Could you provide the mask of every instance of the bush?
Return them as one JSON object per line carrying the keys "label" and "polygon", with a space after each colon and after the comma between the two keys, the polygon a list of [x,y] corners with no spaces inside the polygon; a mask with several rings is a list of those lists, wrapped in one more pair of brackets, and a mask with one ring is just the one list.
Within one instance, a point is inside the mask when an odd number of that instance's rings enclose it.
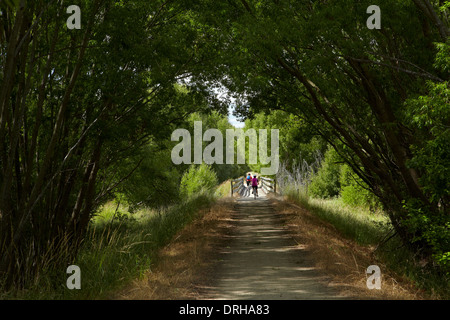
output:
{"label": "bush", "polygon": [[[431,249],[434,262],[439,265],[450,277],[450,217],[449,213],[450,205],[450,129],[448,124],[450,120],[450,81],[439,83],[427,82],[427,94],[410,99],[405,102],[405,112],[410,127],[414,130],[414,134],[417,139],[411,147],[413,158],[407,163],[410,167],[420,173],[419,184],[430,202],[426,203],[415,198],[405,199],[404,206],[408,213],[408,219],[404,222],[414,236],[414,242],[424,243]],[[450,47],[448,43],[438,45],[439,52],[436,59],[436,66],[447,72],[450,58]]]}
{"label": "bush", "polygon": [[337,163],[338,156],[335,150],[330,147],[326,152],[322,164],[317,173],[313,175],[311,182],[308,189],[308,194],[313,197],[324,198],[329,198],[334,197],[339,195],[340,191],[340,169],[341,165]]}
{"label": "bush", "polygon": [[351,168],[347,165],[342,165],[341,170],[340,185],[341,183],[341,196],[344,203],[352,206],[369,207],[371,211],[378,209],[381,209],[381,204],[377,197],[373,193],[369,191],[367,185],[357,176],[352,172]]}
{"label": "bush", "polygon": [[68,275],[59,268],[44,268],[36,279],[33,286],[24,290],[0,291],[0,300],[11,299],[25,299],[52,300],[61,299],[65,300],[108,299],[119,289],[130,284],[133,280],[144,275],[157,262],[159,250],[170,242],[178,231],[206,212],[214,201],[213,197],[200,194],[167,208],[153,209],[146,207],[140,207],[138,211],[134,213],[129,212],[125,207],[119,206],[123,214],[134,218],[111,221],[111,217],[117,206],[113,201],[106,205],[97,213],[99,218],[91,222],[84,241],[74,261],[69,263],[80,267],[82,274],[82,290],[70,290],[65,286]]}
{"label": "bush", "polygon": [[142,205],[147,207],[156,208],[177,203],[179,200],[178,188],[179,184],[179,173],[178,169],[171,160],[171,155],[170,150],[159,150],[159,146],[153,143],[143,146],[141,151],[131,159],[124,159],[116,168],[119,177],[125,177],[129,175],[131,168],[136,168],[129,177],[119,184],[115,192],[115,199],[121,203],[127,203],[132,211]]}
{"label": "bush", "polygon": [[415,236],[412,243],[421,242],[425,242],[431,251],[431,255],[435,262],[447,276],[450,276],[450,218],[445,214],[438,212],[433,212],[417,199],[412,199],[408,201],[404,201],[404,207],[408,213],[408,218],[404,223]]}
{"label": "bush", "polygon": [[181,180],[180,189],[180,193],[183,198],[187,198],[193,195],[201,192],[212,193],[218,184],[217,176],[214,170],[208,165],[203,163],[200,165],[191,165],[188,171],[185,172]]}

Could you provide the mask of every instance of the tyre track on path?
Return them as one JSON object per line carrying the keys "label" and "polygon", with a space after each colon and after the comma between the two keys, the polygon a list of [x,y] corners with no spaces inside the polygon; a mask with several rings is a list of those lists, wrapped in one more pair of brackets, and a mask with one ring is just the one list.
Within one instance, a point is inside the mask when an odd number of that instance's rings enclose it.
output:
{"label": "tyre track on path", "polygon": [[412,300],[427,298],[409,282],[391,273],[382,265],[383,275],[382,290],[367,290],[365,267],[380,261],[375,261],[370,248],[362,247],[340,235],[333,226],[318,219],[302,208],[279,197],[267,197],[262,192],[256,200],[251,196],[225,199],[219,201],[211,208],[200,214],[199,218],[178,233],[171,242],[161,249],[158,258],[145,275],[111,294],[110,299],[143,300],[305,300],[403,299]]}
{"label": "tyre track on path", "polygon": [[299,300],[314,299],[318,300],[333,299],[342,299],[337,288],[328,286],[328,279],[316,270],[313,262],[308,260],[304,247],[296,243],[288,230],[284,225],[281,216],[275,212],[268,198],[263,193],[256,200],[251,197],[243,197],[236,200],[235,213],[233,219],[234,227],[227,246],[221,250],[215,272],[215,281],[204,294],[203,299],[251,300],[255,299],[262,300]]}

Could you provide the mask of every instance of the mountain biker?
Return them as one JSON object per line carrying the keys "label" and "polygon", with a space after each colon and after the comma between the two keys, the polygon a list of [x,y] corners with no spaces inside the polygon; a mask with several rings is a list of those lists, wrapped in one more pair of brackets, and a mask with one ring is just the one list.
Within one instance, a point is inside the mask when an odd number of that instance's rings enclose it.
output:
{"label": "mountain biker", "polygon": [[258,180],[255,174],[252,180],[252,186],[253,192],[251,192],[257,196],[258,196]]}
{"label": "mountain biker", "polygon": [[247,188],[249,186],[252,179],[251,175],[249,172],[246,178],[247,184]]}

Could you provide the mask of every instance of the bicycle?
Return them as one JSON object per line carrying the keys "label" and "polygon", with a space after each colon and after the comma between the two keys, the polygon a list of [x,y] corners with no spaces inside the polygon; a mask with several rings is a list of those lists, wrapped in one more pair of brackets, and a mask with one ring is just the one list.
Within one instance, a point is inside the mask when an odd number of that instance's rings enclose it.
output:
{"label": "bicycle", "polygon": [[252,187],[255,200],[257,196],[258,198],[258,190],[257,192],[258,186],[258,180],[256,176],[255,174],[252,180]]}
{"label": "bicycle", "polygon": [[254,194],[254,198],[255,200],[258,196],[259,198],[258,191],[258,187],[256,186],[252,186],[253,191],[252,193]]}

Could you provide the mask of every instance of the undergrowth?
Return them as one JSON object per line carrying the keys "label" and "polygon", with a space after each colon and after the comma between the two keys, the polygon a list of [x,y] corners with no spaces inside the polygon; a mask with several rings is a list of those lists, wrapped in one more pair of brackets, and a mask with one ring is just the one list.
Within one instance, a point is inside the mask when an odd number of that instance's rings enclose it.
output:
{"label": "undergrowth", "polygon": [[[107,203],[97,212],[92,220],[82,245],[74,261],[61,262],[60,265],[67,265],[57,270],[53,269],[42,270],[34,285],[26,290],[5,292],[0,294],[1,299],[37,299],[41,300],[54,299],[106,299],[111,292],[119,289],[133,279],[139,278],[156,263],[158,250],[168,243],[179,230],[202,214],[214,202],[215,197],[208,193],[201,193],[190,197],[186,200],[170,207],[157,210],[143,207],[132,213],[125,206],[111,202]],[[77,265],[81,271],[81,289],[75,289],[69,290],[65,283],[70,275],[65,272],[68,265]]]}
{"label": "undergrowth", "polygon": [[415,254],[406,248],[395,234],[388,218],[381,210],[374,211],[367,207],[361,206],[357,207],[344,204],[340,198],[328,199],[318,199],[309,197],[301,188],[285,188],[284,195],[287,199],[300,205],[319,218],[332,224],[343,236],[354,241],[363,246],[371,246],[377,258],[381,261],[391,270],[397,274],[407,278],[419,289],[425,290],[429,295],[431,299],[450,299],[450,278],[432,265],[425,265],[419,260]]}

